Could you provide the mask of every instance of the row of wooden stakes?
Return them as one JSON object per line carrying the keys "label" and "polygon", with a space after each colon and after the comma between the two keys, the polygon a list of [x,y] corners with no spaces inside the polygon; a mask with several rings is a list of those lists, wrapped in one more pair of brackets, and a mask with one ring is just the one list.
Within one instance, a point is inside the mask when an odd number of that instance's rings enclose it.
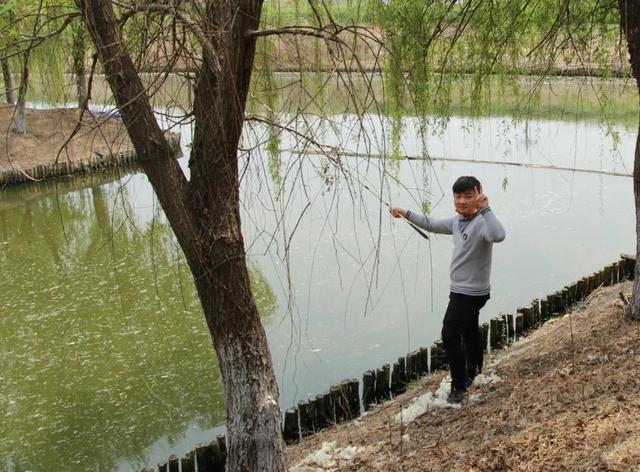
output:
{"label": "row of wooden stakes", "polygon": [[[376,405],[405,392],[408,383],[428,373],[447,368],[446,356],[441,341],[437,340],[430,348],[421,348],[399,358],[393,365],[385,364],[379,369],[365,371],[362,378],[362,391],[360,397],[360,382],[356,379],[348,379],[330,388],[328,392],[315,396],[308,400],[299,401],[296,406],[286,410],[284,416],[283,437],[288,444],[333,425],[353,420]],[[515,314],[500,314],[481,325],[482,338],[487,350],[496,350],[515,341],[551,318],[566,313],[568,307],[584,300],[598,288],[633,278],[634,274],[635,260],[631,258],[622,259],[542,299],[536,299],[528,306],[517,309]],[[207,445],[200,446],[181,459],[172,456],[168,462],[158,466],[159,472],[211,472],[224,471],[226,456],[225,436],[218,436],[217,440]]]}

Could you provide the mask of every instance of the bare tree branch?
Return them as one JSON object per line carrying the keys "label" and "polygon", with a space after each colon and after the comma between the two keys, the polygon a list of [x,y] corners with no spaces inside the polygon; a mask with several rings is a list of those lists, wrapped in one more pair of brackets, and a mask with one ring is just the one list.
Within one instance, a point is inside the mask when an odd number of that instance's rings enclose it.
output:
{"label": "bare tree branch", "polygon": [[192,32],[197,38],[203,49],[203,54],[208,55],[216,73],[221,70],[221,64],[219,58],[219,54],[217,53],[213,44],[207,37],[203,30],[194,23],[183,10],[179,9],[178,5],[164,4],[159,4],[144,4],[138,5],[122,14],[119,20],[121,29],[127,21],[133,16],[139,13],[158,13],[173,16],[188,30]]}

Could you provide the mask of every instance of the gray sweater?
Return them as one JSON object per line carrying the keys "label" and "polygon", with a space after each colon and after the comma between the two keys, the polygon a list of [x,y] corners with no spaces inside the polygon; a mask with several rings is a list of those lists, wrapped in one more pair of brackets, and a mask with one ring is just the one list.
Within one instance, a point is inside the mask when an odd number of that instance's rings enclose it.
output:
{"label": "gray sweater", "polygon": [[447,218],[437,218],[407,211],[406,218],[416,225],[430,232],[442,234],[452,234],[454,246],[450,268],[451,292],[475,296],[487,295],[490,291],[490,281],[492,250],[493,243],[504,241],[506,234],[505,229],[490,208],[485,208],[468,219],[458,214]]}

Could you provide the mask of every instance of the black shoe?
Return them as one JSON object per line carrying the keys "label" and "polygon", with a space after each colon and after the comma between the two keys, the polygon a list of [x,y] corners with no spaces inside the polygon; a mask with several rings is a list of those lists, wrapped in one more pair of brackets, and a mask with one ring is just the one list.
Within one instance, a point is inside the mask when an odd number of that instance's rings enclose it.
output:
{"label": "black shoe", "polygon": [[462,389],[456,389],[452,388],[449,394],[447,399],[448,403],[453,404],[459,404],[463,401],[466,394],[466,390]]}

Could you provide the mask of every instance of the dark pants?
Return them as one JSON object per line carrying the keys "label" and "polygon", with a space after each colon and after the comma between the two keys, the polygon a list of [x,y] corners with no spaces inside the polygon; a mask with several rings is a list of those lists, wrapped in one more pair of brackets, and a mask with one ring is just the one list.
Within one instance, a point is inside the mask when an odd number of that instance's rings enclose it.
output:
{"label": "dark pants", "polygon": [[479,328],[479,312],[489,299],[489,295],[479,296],[472,296],[450,292],[450,299],[443,322],[442,334],[442,340],[449,364],[452,381],[451,386],[455,389],[466,389],[466,377],[473,377],[482,370],[483,354],[482,338]]}

